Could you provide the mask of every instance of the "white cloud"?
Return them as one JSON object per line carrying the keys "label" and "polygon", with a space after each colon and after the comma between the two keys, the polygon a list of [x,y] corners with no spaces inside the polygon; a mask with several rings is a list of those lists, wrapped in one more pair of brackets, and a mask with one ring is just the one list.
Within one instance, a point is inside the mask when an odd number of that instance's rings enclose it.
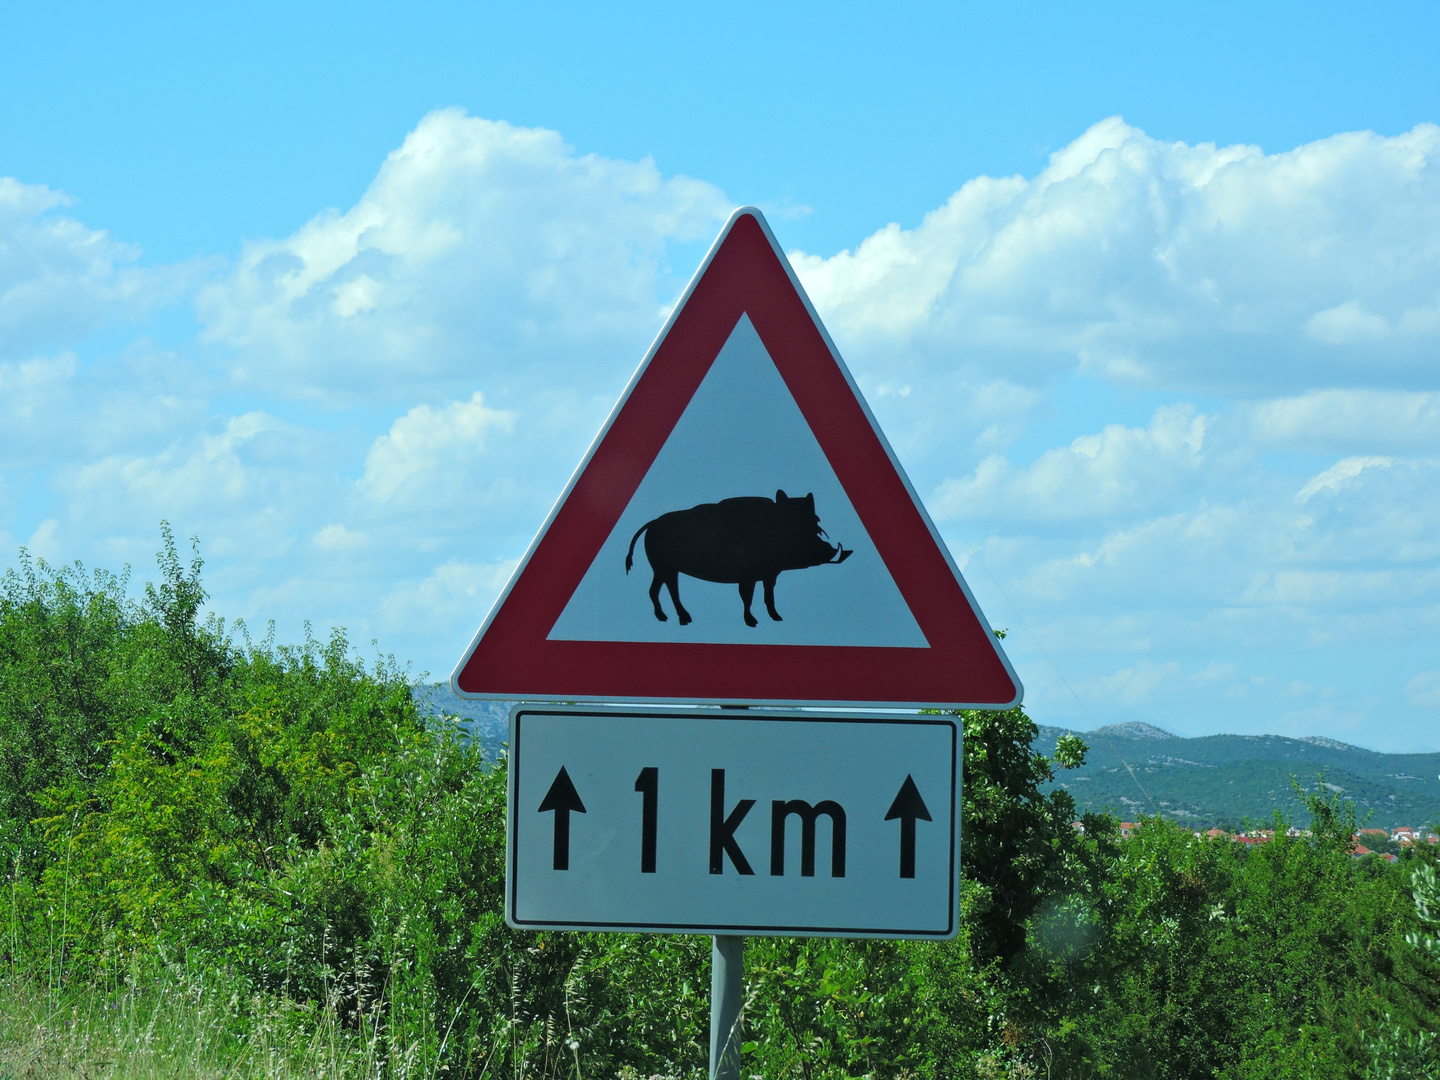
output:
{"label": "white cloud", "polygon": [[19,361],[0,361],[0,431],[0,446],[10,442],[17,432],[30,433],[29,429],[38,421],[44,424],[52,419],[59,403],[65,396],[78,368],[78,359],[73,352],[66,351],[52,357],[38,356]]}
{"label": "white cloud", "polygon": [[1127,517],[1161,508],[1192,485],[1202,466],[1207,417],[1184,405],[1160,408],[1144,430],[1111,424],[1098,434],[1078,437],[1066,447],[1046,451],[1029,468],[1019,468],[997,453],[985,458],[969,477],[944,481],[931,504],[941,519],[1032,521]]}
{"label": "white cloud", "polygon": [[1440,393],[1363,389],[1330,389],[1252,404],[1242,409],[1247,421],[1248,437],[1261,445],[1316,450],[1353,447],[1413,449],[1433,449],[1440,445]]}
{"label": "white cloud", "polygon": [[317,548],[330,553],[348,553],[362,550],[369,546],[369,537],[363,532],[352,530],[340,523],[331,523],[320,529],[311,540]]}
{"label": "white cloud", "polygon": [[47,518],[40,523],[25,544],[26,549],[34,556],[54,562],[62,549],[57,541],[59,522],[52,518]]}
{"label": "white cloud", "polygon": [[1367,469],[1392,467],[1395,463],[1393,458],[1380,456],[1357,456],[1344,459],[1312,478],[1297,494],[1297,499],[1303,503],[1316,494],[1333,494],[1347,487]]}
{"label": "white cloud", "polygon": [[[1189,731],[1295,725],[1295,734],[1341,734],[1381,698],[1390,715],[1436,707],[1433,643],[1440,631],[1440,414],[1433,367],[1440,335],[1440,130],[1426,125],[1400,136],[1342,135],[1285,153],[1163,143],[1112,119],[1064,147],[1038,177],[977,178],[911,231],[890,225],[832,260],[799,256],[801,271],[887,432],[942,525],[965,559],[967,577],[1019,663],[1038,719],[1073,723],[1138,718]],[[0,217],[0,394],[0,537],[109,566],[148,561],[160,517],[202,540],[217,611],[278,620],[291,640],[305,618],[444,674],[490,606],[729,205],[712,185],[660,175],[652,164],[578,155],[554,133],[472,118],[452,109],[426,116],[349,210],[322,213],[288,237],[254,243],[196,296],[205,339],[162,348],[144,339],[112,356],[81,339],[99,325],[145,309],[181,271],[142,268],[134,250],[63,217],[59,195],[11,182]],[[1103,380],[1141,381],[1148,389],[1098,387]],[[1089,701],[1074,717],[1072,685]]]}
{"label": "white cloud", "polygon": [[1316,385],[1431,380],[1435,345],[1440,341],[1440,127],[1428,123],[1390,139],[1366,132],[1338,135],[1283,153],[1266,155],[1257,147],[1164,143],[1111,117],[1056,154],[1036,178],[973,179],[912,231],[890,225],[832,259],[796,253],[796,267],[839,340],[878,381],[889,364],[1005,373],[1014,380],[1041,379],[1070,369],[1157,386],[1302,390]]}
{"label": "white cloud", "polygon": [[512,433],[516,414],[485,407],[482,394],[477,390],[469,401],[452,402],[440,408],[418,405],[394,422],[387,433],[375,440],[367,456],[361,486],[368,496],[384,501],[396,499],[416,501],[444,493],[474,467],[491,432]]}
{"label": "white cloud", "polygon": [[13,178],[0,177],[0,359],[20,356],[51,344],[76,342],[111,318],[131,318],[159,302],[174,298],[189,272],[186,268],[153,269],[136,266],[140,250],[54,211],[73,202],[67,196],[44,186],[25,184]]}
{"label": "white cloud", "polygon": [[0,361],[0,470],[89,463],[101,456],[152,451],[205,422],[204,379],[193,367],[141,340],[119,354],[84,363],[76,352],[67,350],[52,356],[33,356],[17,361]]}
{"label": "white cloud", "polygon": [[1363,344],[1385,338],[1392,332],[1389,322],[1382,316],[1365,311],[1358,302],[1351,300],[1317,313],[1306,322],[1305,330],[1308,335],[1327,344],[1336,345]]}
{"label": "white cloud", "polygon": [[1424,708],[1440,708],[1440,671],[1429,671],[1416,675],[1406,686],[1409,703],[1414,706]]}
{"label": "white cloud", "polygon": [[1282,478],[1268,477],[1270,492],[1254,498],[1184,506],[1180,511],[1109,526],[1097,538],[1019,534],[997,567],[997,556],[987,556],[993,570],[1009,578],[1021,601],[1040,610],[1129,613],[1168,612],[1178,625],[1220,613],[1252,622],[1270,608],[1286,620],[1337,617],[1336,627],[1358,611],[1409,611],[1404,622],[1413,629],[1422,613],[1440,604],[1440,470],[1428,463],[1396,462],[1392,467],[1357,468],[1354,462],[1337,465],[1337,488],[1322,487],[1305,503],[1286,496]]}
{"label": "white cloud", "polygon": [[326,465],[326,441],[320,433],[290,424],[260,410],[229,418],[213,433],[181,438],[155,454],[112,454],[61,475],[60,482],[70,496],[70,513],[89,533],[150,531],[161,518],[172,520],[179,532],[199,532],[210,553],[259,561],[294,547],[296,526],[312,515],[325,515],[337,496]]}
{"label": "white cloud", "polygon": [[1122,669],[1093,681],[1082,688],[1096,700],[1116,700],[1128,706],[1149,702],[1167,684],[1180,678],[1180,665],[1173,661],[1158,664],[1149,660],[1143,660],[1139,664]]}
{"label": "white cloud", "polygon": [[631,162],[577,154],[553,131],[522,128],[445,109],[427,115],[387,159],[362,199],[348,211],[322,213],[288,238],[247,244],[233,273],[201,290],[198,303],[208,339],[230,350],[233,376],[246,386],[265,386],[273,393],[340,400],[409,398],[484,385],[494,396],[513,386],[593,382],[595,359],[627,346],[622,368],[632,367],[658,322],[667,284],[666,245],[707,238],[728,210],[728,200],[712,185],[682,177],[663,178],[651,161]]}
{"label": "white cloud", "polygon": [[451,560],[436,566],[424,580],[400,582],[385,598],[381,607],[386,624],[398,631],[411,631],[427,624],[443,624],[456,638],[454,658],[458,662],[461,648],[469,639],[518,565],[518,559],[501,559],[486,564]]}
{"label": "white cloud", "polygon": [[1238,666],[1232,662],[1211,661],[1205,668],[1191,675],[1191,680],[1197,684],[1220,683],[1228,685],[1238,680],[1240,674]]}
{"label": "white cloud", "polygon": [[[1383,709],[1398,728],[1366,728],[1362,742],[1398,750],[1419,748],[1403,742],[1406,708],[1417,708],[1429,685],[1406,688],[1406,680],[1429,665],[1440,623],[1440,465],[1399,459],[1389,465],[1355,468],[1353,461],[1334,473],[1340,484],[1299,502],[1295,492],[1305,483],[1250,463],[1243,474],[1232,468],[1218,470],[1224,482],[1182,494],[1173,512],[1135,511],[1117,521],[1076,521],[1066,532],[1043,520],[1000,518],[964,570],[992,622],[1013,630],[1006,644],[1028,688],[1027,698],[1035,715],[1078,726],[1140,718],[1192,733],[1273,731],[1353,737],[1355,719]],[[1295,711],[1295,686],[1315,686],[1323,706]]]}

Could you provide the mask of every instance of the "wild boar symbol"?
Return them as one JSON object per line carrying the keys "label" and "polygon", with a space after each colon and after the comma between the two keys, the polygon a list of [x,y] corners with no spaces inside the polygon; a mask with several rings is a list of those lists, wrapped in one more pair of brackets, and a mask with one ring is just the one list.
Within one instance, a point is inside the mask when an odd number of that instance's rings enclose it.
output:
{"label": "wild boar symbol", "polygon": [[693,620],[679,599],[678,576],[682,573],[706,581],[738,584],[747,626],[759,625],[751,610],[756,582],[762,582],[765,607],[772,620],[782,621],[774,602],[774,586],[779,572],[845,561],[853,551],[825,543],[811,492],[802,498],[791,498],[781,489],[772,500],[765,497],[737,497],[666,513],[644,524],[633,537],[624,563],[627,575],[632,567],[635,543],[645,533],[644,550],[654,574],[648,591],[657,620],[668,621],[659,599],[662,585],[668,589],[680,626]]}

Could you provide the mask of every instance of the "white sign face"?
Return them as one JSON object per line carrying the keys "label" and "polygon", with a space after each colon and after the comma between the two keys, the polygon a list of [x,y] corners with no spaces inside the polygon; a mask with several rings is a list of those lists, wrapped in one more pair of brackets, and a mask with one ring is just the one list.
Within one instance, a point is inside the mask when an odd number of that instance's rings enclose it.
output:
{"label": "white sign face", "polygon": [[[928,643],[799,408],[748,316],[742,316],[550,633],[551,640],[575,640],[853,646],[926,648]],[[677,583],[682,602],[693,621],[682,625],[668,596],[659,599],[667,621],[657,619],[648,591],[654,570],[648,557],[657,537],[635,534],[663,515],[738,497],[776,498],[781,490],[792,500],[813,496],[815,514],[829,539],[849,553],[843,561],[782,573],[773,592],[781,621],[770,617],[757,590],[751,627],[736,585],[687,575]]]}
{"label": "white sign face", "polygon": [[521,706],[512,712],[506,917],[514,928],[945,939],[958,933],[960,733],[954,717],[846,717],[821,714],[543,707]]}

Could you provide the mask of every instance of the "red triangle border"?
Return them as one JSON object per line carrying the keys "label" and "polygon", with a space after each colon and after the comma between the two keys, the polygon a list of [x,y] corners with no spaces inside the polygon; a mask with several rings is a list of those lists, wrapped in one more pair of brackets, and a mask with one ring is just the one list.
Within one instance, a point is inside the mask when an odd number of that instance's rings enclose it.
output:
{"label": "red triangle border", "polygon": [[[868,410],[759,211],[746,207],[733,215],[566,491],[451,679],[460,696],[518,700],[974,708],[1003,708],[1018,704],[1024,691]],[[923,648],[548,640],[548,635],[743,313],[747,313],[931,647]]]}

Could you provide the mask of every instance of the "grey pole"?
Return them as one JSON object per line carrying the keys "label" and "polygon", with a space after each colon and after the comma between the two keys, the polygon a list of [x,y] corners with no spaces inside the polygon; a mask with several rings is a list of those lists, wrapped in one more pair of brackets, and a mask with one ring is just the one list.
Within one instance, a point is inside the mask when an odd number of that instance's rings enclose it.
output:
{"label": "grey pole", "polygon": [[744,993],[743,957],[745,937],[736,935],[714,935],[712,949],[711,1021],[710,1038],[710,1080],[738,1080],[741,1056],[740,1016]]}

